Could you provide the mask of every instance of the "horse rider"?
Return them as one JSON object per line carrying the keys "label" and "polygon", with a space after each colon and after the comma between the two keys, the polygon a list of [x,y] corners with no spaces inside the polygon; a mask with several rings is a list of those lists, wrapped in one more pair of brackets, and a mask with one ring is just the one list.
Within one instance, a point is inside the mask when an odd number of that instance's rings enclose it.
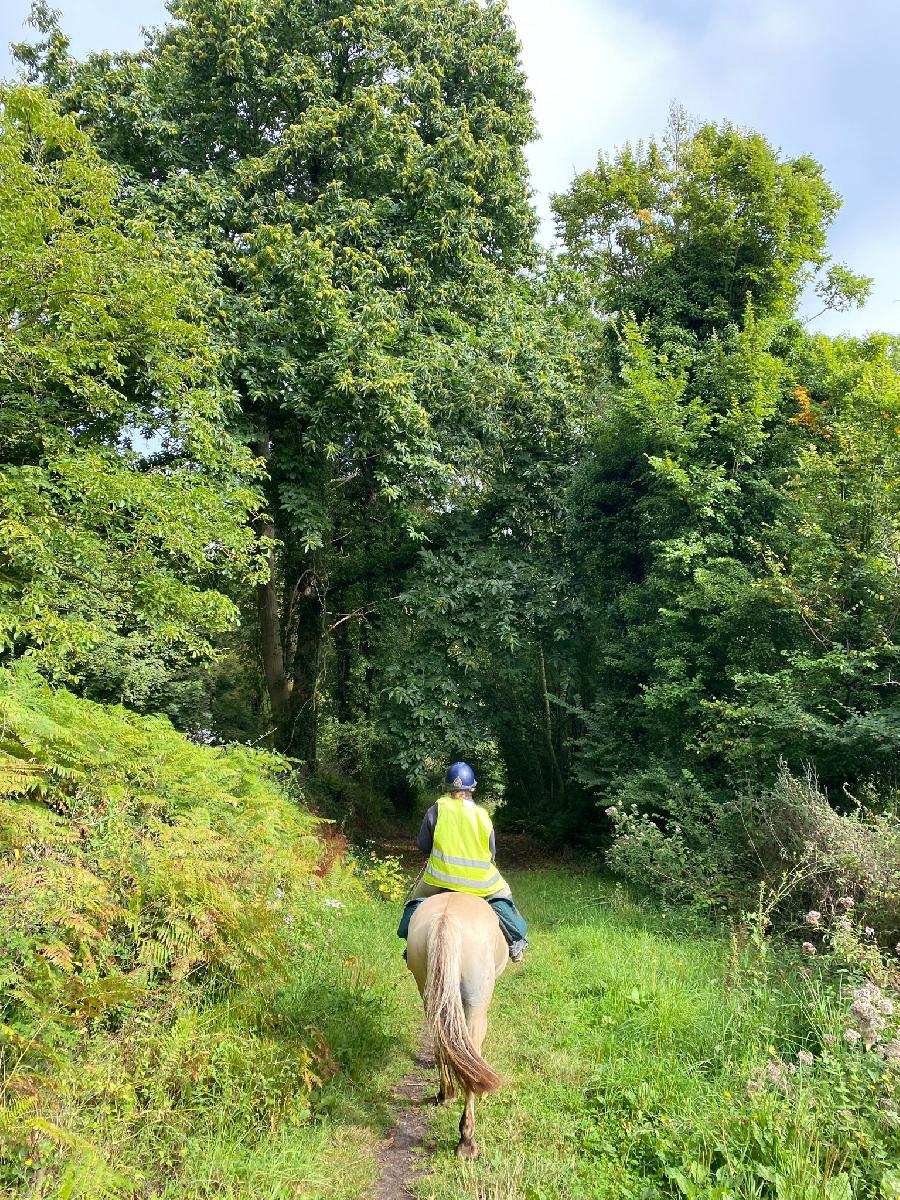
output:
{"label": "horse rider", "polygon": [[446,777],[447,791],[426,812],[417,840],[418,846],[427,859],[423,872],[405,906],[398,933],[401,938],[407,937],[409,922],[416,907],[427,897],[449,891],[464,892],[484,898],[494,910],[508,944],[511,962],[521,962],[526,946],[527,923],[513,901],[511,891],[495,865],[495,835],[490,817],[484,808],[475,803],[473,794],[477,785],[473,769],[466,762],[456,762],[449,767]]}

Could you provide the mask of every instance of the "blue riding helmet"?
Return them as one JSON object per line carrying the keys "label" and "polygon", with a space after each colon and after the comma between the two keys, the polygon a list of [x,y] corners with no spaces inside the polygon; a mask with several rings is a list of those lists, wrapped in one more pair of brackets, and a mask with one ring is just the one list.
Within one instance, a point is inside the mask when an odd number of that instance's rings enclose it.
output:
{"label": "blue riding helmet", "polygon": [[446,786],[452,790],[474,790],[477,785],[473,769],[466,762],[456,762],[449,767],[446,776]]}

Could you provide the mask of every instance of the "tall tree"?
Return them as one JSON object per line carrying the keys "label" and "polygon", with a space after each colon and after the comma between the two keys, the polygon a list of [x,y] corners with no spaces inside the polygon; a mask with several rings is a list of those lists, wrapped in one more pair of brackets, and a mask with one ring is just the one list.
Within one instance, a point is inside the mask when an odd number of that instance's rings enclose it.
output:
{"label": "tall tree", "polygon": [[190,243],[212,251],[220,284],[219,309],[241,430],[268,470],[268,514],[255,527],[269,558],[269,575],[256,597],[262,659],[279,745],[309,760],[315,756],[316,689],[325,625],[348,615],[341,587],[364,609],[369,547],[409,547],[473,473],[496,425],[495,398],[476,331],[489,324],[510,277],[530,260],[533,227],[522,148],[534,131],[515,39],[502,5],[450,0],[174,0],[171,23],[136,54],[98,55],[70,68],[64,39],[45,10],[36,14],[45,42],[19,52],[121,166],[125,193],[137,211],[151,211]]}
{"label": "tall tree", "polygon": [[[556,201],[561,228],[569,239],[568,260],[583,276],[597,310],[610,316],[604,334],[608,358],[619,371],[570,494],[567,540],[571,578],[587,615],[584,654],[594,671],[586,689],[577,773],[584,785],[609,796],[634,779],[657,811],[675,814],[686,792],[732,788],[736,780],[770,776],[781,756],[797,768],[811,762],[830,786],[882,778],[896,749],[896,712],[890,682],[898,655],[893,632],[897,598],[890,567],[897,553],[888,432],[896,410],[896,372],[889,343],[835,346],[807,337],[794,317],[801,288],[827,261],[825,234],[839,202],[812,159],[784,161],[757,135],[706,125],[688,136],[677,122],[666,144],[624,153],[577,179],[570,194]],[[843,268],[830,268],[820,286],[826,304],[839,306],[863,299],[869,283]]]}
{"label": "tall tree", "polygon": [[518,299],[507,304],[504,319],[484,334],[493,338],[497,385],[502,385],[501,440],[489,464],[462,499],[434,525],[429,546],[404,579],[401,600],[385,622],[375,678],[383,685],[382,716],[400,761],[410,776],[434,778],[444,755],[481,757],[477,770],[488,776],[499,762],[504,780],[505,819],[532,828],[562,829],[571,821],[564,802],[567,716],[555,701],[570,679],[570,633],[581,617],[563,568],[560,542],[565,523],[565,497],[595,401],[595,388],[586,384],[585,372],[591,365],[591,320],[575,288],[571,296],[551,263],[540,281],[522,282]]}
{"label": "tall tree", "polygon": [[[762,135],[729,125],[706,123],[694,129],[682,110],[673,109],[665,138],[627,146],[614,156],[600,154],[596,168],[577,175],[568,192],[553,198],[557,224],[570,264],[583,274],[600,314],[650,323],[655,339],[707,335],[729,323],[741,323],[748,301],[765,316],[790,318],[804,285],[827,265],[826,233],[841,201],[824,178],[821,166],[808,155],[786,160],[774,152]],[[827,307],[835,307],[864,298],[869,282],[836,265],[825,272],[818,287]]]}
{"label": "tall tree", "polygon": [[191,658],[209,653],[213,636],[232,625],[237,612],[221,588],[254,578],[256,554],[245,523],[260,506],[250,455],[221,432],[227,398],[217,389],[218,359],[203,319],[202,300],[211,283],[208,262],[160,235],[147,221],[128,220],[116,202],[118,178],[89,139],[36,88],[0,87],[0,636],[0,657],[35,656],[47,671],[64,678],[81,675],[89,662],[131,638],[145,659],[172,651]]}

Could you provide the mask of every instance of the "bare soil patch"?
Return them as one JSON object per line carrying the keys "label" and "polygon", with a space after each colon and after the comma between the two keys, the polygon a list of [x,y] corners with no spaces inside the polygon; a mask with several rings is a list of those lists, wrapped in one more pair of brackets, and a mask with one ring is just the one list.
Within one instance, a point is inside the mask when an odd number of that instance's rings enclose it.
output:
{"label": "bare soil patch", "polygon": [[411,1185],[428,1170],[421,1156],[424,1135],[437,1087],[433,1055],[429,1046],[422,1046],[416,1057],[416,1066],[393,1091],[397,1106],[397,1120],[375,1152],[380,1168],[379,1178],[370,1200],[403,1200],[412,1196]]}

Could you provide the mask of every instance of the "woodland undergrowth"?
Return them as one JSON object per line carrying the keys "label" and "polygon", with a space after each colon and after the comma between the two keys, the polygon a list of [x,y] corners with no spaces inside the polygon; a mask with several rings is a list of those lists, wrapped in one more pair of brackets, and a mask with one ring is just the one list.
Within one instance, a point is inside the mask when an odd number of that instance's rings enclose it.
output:
{"label": "woodland undergrowth", "polygon": [[[328,826],[308,814],[279,757],[243,746],[218,749],[192,744],[163,718],[138,717],[49,688],[26,669],[0,673],[0,1196],[66,1197],[308,1195],[330,1153],[344,1162],[329,1174],[330,1195],[352,1195],[367,1167],[353,1147],[360,1126],[386,1119],[355,1085],[356,1076],[371,1078],[403,1032],[401,1018],[369,966],[352,952],[379,917],[353,872],[330,852]],[[355,1167],[359,1173],[343,1193],[336,1178]]]}

